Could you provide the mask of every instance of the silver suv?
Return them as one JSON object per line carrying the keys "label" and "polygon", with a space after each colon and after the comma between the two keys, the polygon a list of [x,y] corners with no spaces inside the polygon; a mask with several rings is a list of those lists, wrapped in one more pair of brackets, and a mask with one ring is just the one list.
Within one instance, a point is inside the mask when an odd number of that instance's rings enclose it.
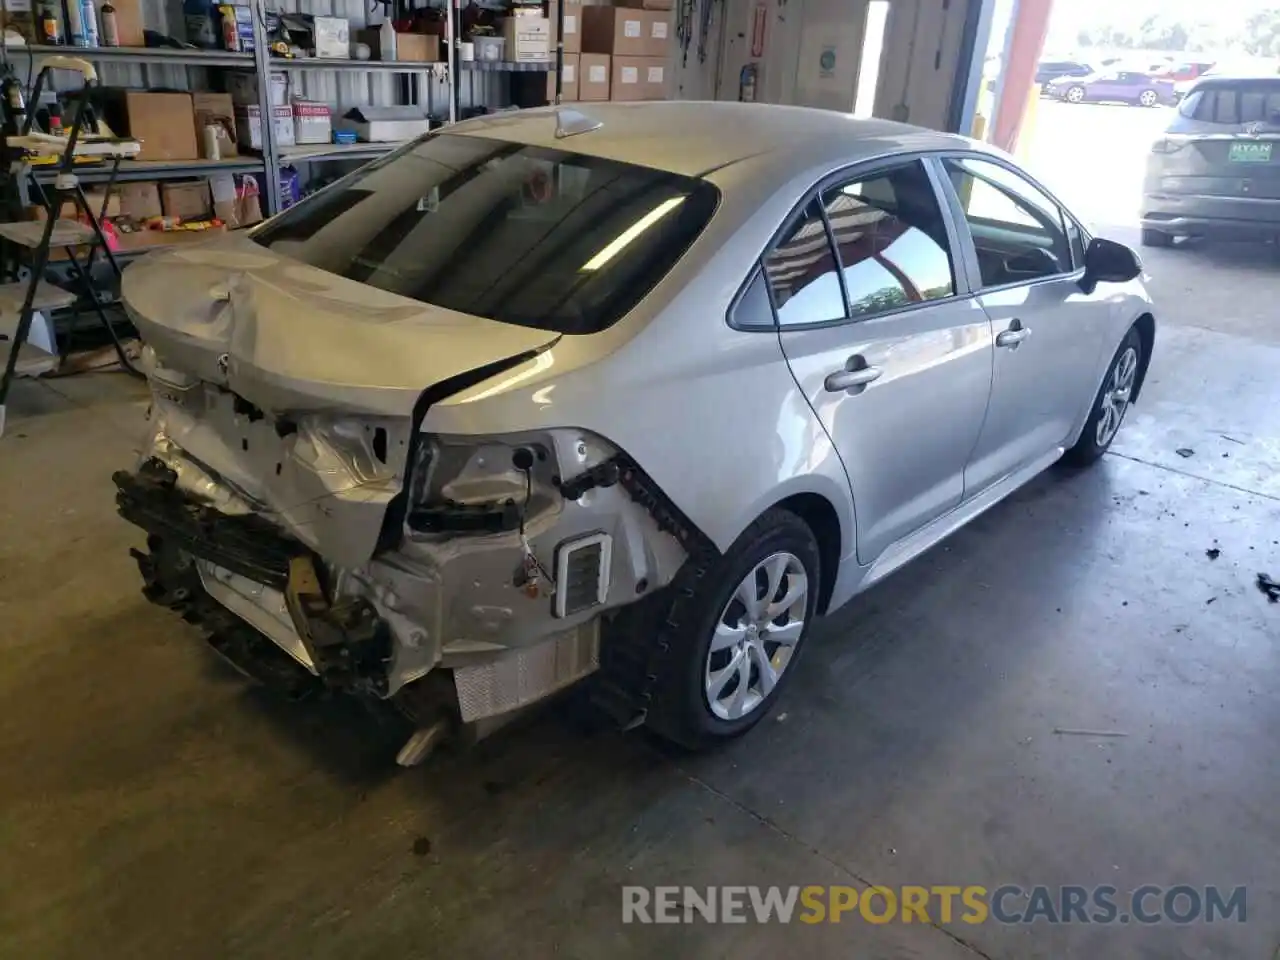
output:
{"label": "silver suv", "polygon": [[1280,236],[1280,149],[1280,77],[1238,77],[1214,75],[1199,79],[1190,89],[1164,135],[1153,144],[1147,167],[1142,208],[1142,243],[1149,246],[1170,246],[1177,237],[1202,237],[1226,239],[1272,239]]}
{"label": "silver suv", "polygon": [[322,686],[393,704],[418,727],[399,758],[411,764],[457,724],[479,733],[591,673],[595,699],[625,724],[642,723],[695,747],[743,732],[765,715],[791,677],[812,623],[921,553],[1062,457],[1087,465],[1105,452],[1139,391],[1154,347],[1155,321],[1132,250],[1086,234],[1075,217],[1003,155],[959,137],[813,110],[733,103],[658,103],[525,112],[473,120],[426,137],[356,172],[246,235],[158,254],[126,272],[123,297],[143,337],[154,402],[140,463],[115,475],[120,513],[147,532],[147,550],[135,552],[150,599],[178,611],[243,671],[299,695]]}

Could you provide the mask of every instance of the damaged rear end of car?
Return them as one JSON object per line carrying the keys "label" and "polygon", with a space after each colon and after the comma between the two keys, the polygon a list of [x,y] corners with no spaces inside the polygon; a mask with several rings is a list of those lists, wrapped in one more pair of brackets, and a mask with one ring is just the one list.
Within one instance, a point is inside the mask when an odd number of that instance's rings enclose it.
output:
{"label": "damaged rear end of car", "polygon": [[[413,764],[459,727],[478,736],[599,669],[602,633],[613,615],[664,589],[701,544],[698,533],[633,462],[607,438],[572,425],[532,431],[509,430],[499,421],[465,437],[431,432],[432,406],[545,361],[565,333],[586,332],[583,317],[622,315],[647,289],[585,301],[611,255],[573,221],[600,213],[545,201],[576,190],[577,206],[603,204],[624,227],[649,211],[671,212],[684,198],[669,175],[628,178],[594,159],[575,172],[549,151],[455,135],[433,149],[372,166],[254,234],[148,258],[125,275],[124,301],[146,344],[143,362],[152,393],[146,441],[135,468],[114,475],[119,513],[146,533],[146,550],[134,550],[148,598],[202,629],[211,646],[246,674],[297,697],[322,688],[395,705],[418,729],[398,759]],[[521,255],[489,281],[470,275],[450,259],[467,235],[440,237],[442,209],[471,228],[502,232]],[[557,277],[537,257],[551,249],[586,279]],[[378,180],[418,180],[388,203]],[[657,278],[688,239],[644,269]],[[557,187],[549,190],[536,174],[558,161]],[[495,226],[495,208],[514,223]]]}

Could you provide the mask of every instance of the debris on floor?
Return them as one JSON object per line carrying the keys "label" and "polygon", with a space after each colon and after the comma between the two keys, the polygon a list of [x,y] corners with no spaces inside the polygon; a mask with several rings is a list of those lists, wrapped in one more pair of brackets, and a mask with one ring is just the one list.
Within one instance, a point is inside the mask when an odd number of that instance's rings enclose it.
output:
{"label": "debris on floor", "polygon": [[1213,561],[1218,559],[1222,551],[1217,547],[1213,547],[1206,550],[1205,554],[1209,560]]}
{"label": "debris on floor", "polygon": [[1273,603],[1280,602],[1280,583],[1264,572],[1259,572],[1256,577],[1256,584],[1259,590],[1267,596],[1269,602]]}
{"label": "debris on floor", "polygon": [[1193,456],[1195,452],[1192,448],[1178,448],[1175,452],[1180,456],[1184,458],[1189,458]]}
{"label": "debris on floor", "polygon": [[1067,728],[1055,727],[1053,731],[1054,735],[1115,738],[1121,738],[1129,736],[1124,732]]}
{"label": "debris on floor", "polygon": [[1222,438],[1236,444],[1244,445],[1245,441],[1236,438],[1225,434],[1219,434]]}

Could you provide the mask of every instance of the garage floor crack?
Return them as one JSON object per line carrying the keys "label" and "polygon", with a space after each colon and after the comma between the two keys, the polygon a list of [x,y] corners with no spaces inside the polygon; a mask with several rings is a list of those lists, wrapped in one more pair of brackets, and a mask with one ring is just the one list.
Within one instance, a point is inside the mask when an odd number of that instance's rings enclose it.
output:
{"label": "garage floor crack", "polygon": [[1166,464],[1114,451],[1108,451],[1108,456],[1113,456],[1200,481],[1218,486],[1251,496],[1273,501],[1280,502],[1280,496],[1254,490],[1224,481],[1204,476]]}
{"label": "garage floor crack", "polygon": [[[688,781],[755,820],[788,842],[805,849],[864,887],[882,886],[873,881],[863,877],[843,864],[784,829],[775,822],[677,765],[676,771]],[[929,921],[928,925],[955,943],[983,960],[996,960],[992,956],[933,921]]]}

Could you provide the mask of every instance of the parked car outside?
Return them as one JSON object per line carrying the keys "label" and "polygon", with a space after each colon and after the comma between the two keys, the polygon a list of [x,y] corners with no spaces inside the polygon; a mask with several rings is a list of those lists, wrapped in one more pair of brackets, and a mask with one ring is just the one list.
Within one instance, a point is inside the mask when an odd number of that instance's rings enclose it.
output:
{"label": "parked car outside", "polygon": [[1087,64],[1077,61],[1067,60],[1045,60],[1038,64],[1034,82],[1039,85],[1043,93],[1050,81],[1063,77],[1085,77],[1094,73],[1093,68]]}
{"label": "parked car outside", "polygon": [[136,467],[115,474],[121,515],[146,531],[146,551],[135,551],[149,598],[205,628],[211,644],[247,672],[298,693],[316,685],[397,706],[418,728],[399,758],[411,764],[454,723],[477,730],[592,674],[595,700],[625,724],[643,723],[684,745],[704,746],[745,732],[778,701],[818,616],[837,609],[1061,459],[1086,466],[1104,455],[1141,388],[1155,339],[1153,310],[1133,251],[1087,233],[1078,219],[1004,154],[962,137],[824,111],[758,104],[669,102],[534,110],[477,118],[415,140],[246,233],[153,255],[125,272],[122,297],[145,342],[144,361],[152,389],[148,436]]}
{"label": "parked car outside", "polygon": [[1175,83],[1175,95],[1178,83],[1193,81],[1207,73],[1214,65],[1214,61],[1195,60],[1197,61],[1184,61],[1168,65],[1156,71],[1153,75],[1155,79],[1171,81]]}
{"label": "parked car outside", "polygon": [[1117,102],[1150,107],[1174,103],[1173,81],[1156,79],[1144,73],[1129,70],[1100,72],[1083,78],[1063,77],[1048,83],[1047,95],[1070,103],[1099,102]]}
{"label": "parked car outside", "polygon": [[1177,237],[1208,237],[1226,239],[1280,239],[1280,148],[1280,76],[1206,76],[1193,84],[1161,138],[1154,143],[1148,159],[1142,205],[1142,243],[1149,246],[1170,246]]}

